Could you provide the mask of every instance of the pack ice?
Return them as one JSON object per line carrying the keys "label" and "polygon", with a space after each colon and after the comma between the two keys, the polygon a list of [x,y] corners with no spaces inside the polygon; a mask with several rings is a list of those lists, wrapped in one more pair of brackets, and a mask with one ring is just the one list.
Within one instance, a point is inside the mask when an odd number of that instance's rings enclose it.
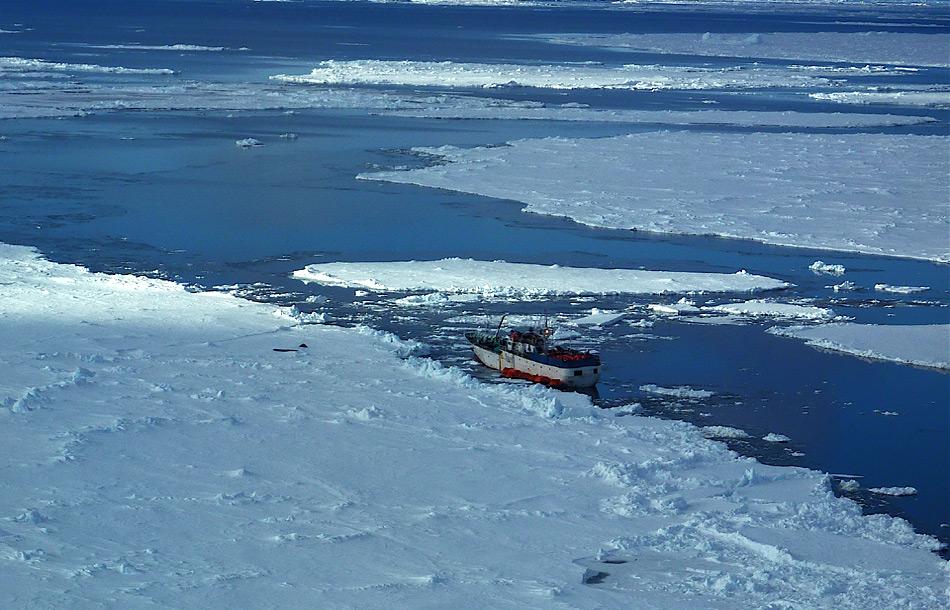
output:
{"label": "pack ice", "polygon": [[524,202],[526,211],[568,217],[585,224],[600,227],[746,238],[774,244],[950,261],[950,250],[946,237],[950,229],[946,206],[947,137],[939,136],[864,134],[803,134],[656,132],[597,139],[546,138],[512,141],[507,146],[464,149],[449,146],[420,150],[443,159],[444,164],[412,170],[362,174],[364,178],[434,187]]}
{"label": "pack ice", "polygon": [[489,298],[524,298],[569,295],[642,294],[696,292],[746,292],[784,288],[788,285],[782,281],[741,271],[733,274],[585,268],[452,258],[432,261],[362,262],[343,262],[312,264],[292,274],[296,279],[327,285],[367,289],[375,291],[435,291],[449,293],[473,293]]}
{"label": "pack ice", "polygon": [[888,325],[845,323],[834,323],[815,326],[776,327],[769,330],[772,334],[801,339],[812,346],[878,360],[885,360],[937,369],[950,369],[950,324],[908,325]]}
{"label": "pack ice", "polygon": [[560,89],[688,90],[813,87],[832,84],[827,78],[778,68],[746,67],[717,68],[694,66],[674,66],[629,64],[617,66],[562,64],[519,64],[374,60],[323,60],[307,74],[297,75],[284,74],[272,75],[271,79],[286,83],[320,85],[378,85],[469,88],[524,87]]}
{"label": "pack ice", "polygon": [[586,397],[541,388],[482,385],[457,370],[412,356],[413,345],[375,331],[298,324],[279,309],[223,294],[193,294],[172,283],[135,277],[102,275],[44,260],[28,248],[0,245],[0,404],[2,467],[0,502],[0,607],[362,607],[584,608],[679,607],[938,608],[945,600],[946,566],[931,552],[937,541],[914,533],[906,522],[885,515],[863,516],[855,503],[832,496],[826,476],[806,469],[771,467],[738,457],[691,425],[593,409]]}

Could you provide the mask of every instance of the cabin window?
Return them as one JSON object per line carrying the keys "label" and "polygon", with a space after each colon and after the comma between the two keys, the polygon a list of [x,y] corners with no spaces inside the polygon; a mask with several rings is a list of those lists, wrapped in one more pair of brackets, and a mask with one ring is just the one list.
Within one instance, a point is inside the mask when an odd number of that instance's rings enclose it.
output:
{"label": "cabin window", "polygon": [[579,376],[583,375],[583,371],[581,370],[577,370],[574,372],[574,376]]}

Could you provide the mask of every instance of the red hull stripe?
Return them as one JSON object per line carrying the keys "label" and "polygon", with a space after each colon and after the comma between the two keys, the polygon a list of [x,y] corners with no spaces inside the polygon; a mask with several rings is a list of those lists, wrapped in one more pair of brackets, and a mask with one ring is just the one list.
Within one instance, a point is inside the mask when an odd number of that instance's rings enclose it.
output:
{"label": "red hull stripe", "polygon": [[561,385],[561,381],[559,380],[550,378],[546,376],[532,374],[512,368],[505,368],[500,371],[502,375],[507,378],[512,378],[523,379],[553,387]]}

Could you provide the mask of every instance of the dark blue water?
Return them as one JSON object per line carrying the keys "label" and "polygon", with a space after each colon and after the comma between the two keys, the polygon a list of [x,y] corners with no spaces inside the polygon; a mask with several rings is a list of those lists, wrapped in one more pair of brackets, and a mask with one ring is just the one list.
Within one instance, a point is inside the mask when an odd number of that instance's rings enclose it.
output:
{"label": "dark blue water", "polygon": [[[427,161],[406,151],[415,146],[500,144],[519,137],[592,137],[651,130],[658,127],[524,121],[445,121],[376,116],[357,109],[283,112],[127,112],[63,120],[24,119],[0,123],[0,209],[0,241],[38,246],[52,260],[84,264],[96,270],[157,275],[200,286],[265,283],[247,292],[252,298],[326,310],[339,323],[363,322],[434,344],[434,357],[467,367],[490,383],[492,375],[473,366],[459,337],[472,322],[452,322],[454,316],[583,312],[594,306],[619,309],[658,301],[653,297],[519,304],[456,304],[435,312],[394,307],[381,297],[357,297],[352,290],[307,287],[287,275],[311,262],[426,259],[454,256],[582,266],[733,272],[739,268],[792,282],[787,298],[809,298],[859,322],[908,324],[950,322],[950,280],[947,267],[927,262],[775,247],[747,241],[609,231],[522,213],[520,204],[415,187],[355,180],[356,173],[380,167],[417,166]],[[506,37],[551,32],[859,31],[866,20],[888,23],[873,28],[947,35],[950,22],[940,10],[800,9],[750,14],[731,9],[614,11],[602,6],[560,10],[406,6],[355,3],[99,2],[0,3],[0,28],[20,22],[34,30],[0,37],[0,55],[180,70],[175,79],[227,82],[261,81],[274,72],[307,72],[316,61],[332,58],[450,59],[468,61],[660,61],[690,63],[689,58],[640,57],[558,46]],[[857,494],[867,508],[906,516],[919,529],[949,540],[950,504],[950,376],[933,371],[827,353],[764,332],[772,323],[719,326],[660,321],[645,330],[620,323],[588,337],[609,364],[597,398],[605,407],[638,400],[649,413],[706,424],[745,428],[754,438],[733,443],[734,449],[767,461],[860,476],[863,487],[911,485],[921,490],[917,497],[886,499]],[[564,92],[505,90],[508,99],[586,103],[598,108],[705,109],[704,100],[716,99],[719,109],[853,112],[848,106],[815,103],[790,92]],[[932,286],[924,295],[836,294],[826,288],[833,278],[815,276],[806,267],[817,258],[846,265],[852,282]],[[251,51],[201,54],[90,49],[82,45],[128,43],[248,46]],[[639,392],[644,383],[697,386],[717,392],[708,402],[674,404]],[[947,111],[861,106],[858,111],[933,116],[938,123],[863,131],[947,134]],[[776,431],[793,438],[787,447],[754,440]],[[237,150],[234,140],[251,136],[268,144],[260,149]],[[331,298],[317,307],[303,301],[315,293]],[[922,82],[940,81],[946,71],[915,76]],[[735,60],[703,58],[699,63],[733,66]],[[281,141],[279,133],[297,132],[297,141]]]}

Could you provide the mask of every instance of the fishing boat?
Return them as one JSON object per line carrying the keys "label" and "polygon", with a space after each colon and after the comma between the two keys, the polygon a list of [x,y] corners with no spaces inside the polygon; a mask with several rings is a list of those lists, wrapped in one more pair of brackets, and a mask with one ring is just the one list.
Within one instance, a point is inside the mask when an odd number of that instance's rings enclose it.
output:
{"label": "fishing boat", "polygon": [[524,379],[554,387],[569,388],[591,388],[599,381],[601,364],[600,355],[553,344],[551,339],[554,332],[546,323],[539,331],[532,328],[525,331],[511,330],[503,335],[501,331],[505,317],[502,318],[495,332],[468,332],[465,336],[472,346],[476,359],[486,366],[499,371],[504,377]]}

